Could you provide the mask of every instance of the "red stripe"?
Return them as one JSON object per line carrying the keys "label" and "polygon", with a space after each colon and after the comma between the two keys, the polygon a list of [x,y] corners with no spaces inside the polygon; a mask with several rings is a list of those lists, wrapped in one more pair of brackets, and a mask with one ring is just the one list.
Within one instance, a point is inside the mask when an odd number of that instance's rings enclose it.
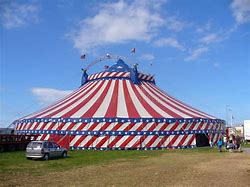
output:
{"label": "red stripe", "polygon": [[40,129],[40,130],[44,130],[45,127],[47,123],[43,123],[43,124]]}
{"label": "red stripe", "polygon": [[103,138],[96,146],[96,148],[101,148],[104,143],[109,139],[109,136],[107,136]]}
{"label": "red stripe", "polygon": [[177,120],[171,128],[170,131],[175,131],[179,124],[179,122]]}
{"label": "red stripe", "polygon": [[116,144],[123,136],[116,136],[114,140],[110,143],[109,142],[108,148],[113,148]]}
{"label": "red stripe", "polygon": [[170,137],[168,136],[163,136],[163,137],[159,143],[158,143],[156,147],[162,147],[162,146],[165,142],[167,139],[168,138]]}
{"label": "red stripe", "polygon": [[127,110],[129,118],[137,118],[141,117],[137,111],[135,107],[128,91],[127,84],[126,86],[126,81],[121,82],[123,83],[124,92],[124,96],[126,104],[126,108],[129,110]]}
{"label": "red stripe", "polygon": [[148,148],[152,146],[151,145],[155,142],[158,137],[159,136],[154,135],[150,140],[150,141],[144,146]]}
{"label": "red stripe", "polygon": [[75,130],[77,131],[81,131],[88,123],[83,123]]}
{"label": "red stripe", "polygon": [[[102,86],[104,82],[105,81],[101,81],[99,85],[98,84],[97,88],[95,88],[94,92],[91,94],[80,103],[72,109],[63,115],[61,116],[64,118],[71,116],[78,111],[88,102],[89,102],[89,100],[93,98]],[[64,107],[63,110],[71,106],[72,105],[78,101],[80,99],[77,99],[75,100],[67,105],[67,106]],[[81,97],[85,97],[83,96],[87,94],[85,94]],[[62,110],[58,111],[61,112]],[[58,113],[57,111],[56,113]]]}
{"label": "red stripe", "polygon": [[[86,147],[90,147],[92,143],[93,144],[93,142],[100,136],[95,136],[91,137],[91,139],[83,146]],[[92,144],[92,148],[93,146]]]}
{"label": "red stripe", "polygon": [[107,129],[107,127],[112,123],[105,123],[100,129],[99,131],[103,131]]}
{"label": "red stripe", "polygon": [[72,128],[76,125],[74,124],[77,124],[72,122],[67,128],[66,130],[72,130]]}
{"label": "red stripe", "polygon": [[99,123],[97,122],[95,123],[93,123],[88,129],[88,131],[92,131]]}
{"label": "red stripe", "polygon": [[202,125],[203,127],[204,122],[201,122],[197,128],[197,130],[201,130]]}
{"label": "red stripe", "polygon": [[85,117],[92,117],[96,112],[101,105],[101,104],[106,96],[110,87],[111,83],[111,82],[109,79],[108,83],[102,93],[92,106],[82,115],[83,119]]}
{"label": "red stripe", "polygon": [[194,128],[196,124],[196,122],[192,122],[189,128],[187,129],[190,130],[194,130]]}
{"label": "red stripe", "polygon": [[173,145],[179,136],[180,135],[174,135],[174,136],[170,142],[169,142],[167,146],[173,146]]}
{"label": "red stripe", "polygon": [[[113,93],[111,99],[110,103],[107,103],[109,106],[106,112],[105,117],[109,118],[110,117],[116,117],[117,115],[116,116],[117,112],[118,98],[118,82],[119,84],[118,80],[115,80],[115,84]],[[105,94],[107,94],[106,92]]]}
{"label": "red stripe", "polygon": [[134,136],[130,136],[118,147],[125,148],[128,143],[134,138],[136,137]]}
{"label": "red stripe", "polygon": [[189,140],[187,145],[192,145],[193,140],[194,142],[195,136],[196,135],[192,135],[190,139],[191,140]]}
{"label": "red stripe", "polygon": [[[53,116],[67,108],[76,102],[91,90],[97,83],[91,85],[90,86],[77,94],[73,97],[70,98],[59,105],[50,109],[50,110],[43,114],[44,116],[42,117],[49,117]],[[51,113],[46,115],[47,112],[48,113],[52,111],[52,110],[56,110],[55,111]],[[62,105],[66,105],[64,106],[62,108]],[[40,115],[38,116],[42,116],[42,114]]]}
{"label": "red stripe", "polygon": [[[165,106],[163,105],[154,98],[150,96],[150,95],[141,85],[139,86],[140,88],[149,99],[161,109],[165,112],[171,116],[176,118],[180,118],[184,116],[181,116],[178,114],[174,112]],[[166,103],[173,108],[175,108],[175,109],[180,111],[179,109],[169,103],[164,101],[160,98],[155,95],[158,99],[158,100],[162,100],[165,104]]]}
{"label": "red stripe", "polygon": [[74,146],[78,147],[80,144],[87,136],[80,136],[80,138],[75,142]]}
{"label": "red stripe", "polygon": [[185,146],[183,144],[187,138],[189,136],[187,135],[183,135],[182,139],[181,140],[178,144],[178,146]]}
{"label": "red stripe", "polygon": [[149,127],[147,131],[151,131],[155,130],[157,123],[153,123],[150,127],[150,129]]}
{"label": "red stripe", "polygon": [[[197,110],[198,109],[191,108],[193,107],[186,105],[188,104],[185,104],[178,100],[170,96],[165,93],[160,91],[159,88],[158,88],[155,86],[149,83],[144,83],[149,86],[155,91],[165,98],[169,100],[174,103],[180,107],[181,107],[189,111],[190,112],[197,114],[198,115],[193,117],[204,117],[208,118],[210,116],[205,116],[207,115],[202,112]],[[179,104],[180,103],[182,104]]]}
{"label": "red stripe", "polygon": [[139,138],[140,139],[136,141],[131,147],[135,148],[136,147],[142,147],[142,143],[146,138],[146,136],[142,136]]}
{"label": "red stripe", "polygon": [[170,125],[168,123],[164,123],[160,129],[158,130],[160,131],[164,131],[167,127],[168,126]]}
{"label": "red stripe", "polygon": [[[46,114],[46,113],[51,111],[52,110],[53,110],[58,107],[64,104],[70,100],[77,97],[78,96],[84,92],[84,90],[89,89],[87,88],[92,87],[97,83],[89,83],[91,84],[87,84],[74,92],[68,96],[69,97],[64,98],[56,103],[51,105],[48,107],[44,109],[43,109],[33,117],[31,118],[37,118],[35,117],[40,116]],[[29,116],[35,115],[33,114]],[[74,97],[71,97],[72,96]]]}
{"label": "red stripe", "polygon": [[[138,85],[130,84],[136,96],[142,105],[150,115],[155,117],[156,118],[160,118],[164,116],[161,115],[148,104],[146,100],[144,100],[144,99],[137,90],[136,87],[136,86],[140,87]],[[152,99],[151,97],[150,100]]]}

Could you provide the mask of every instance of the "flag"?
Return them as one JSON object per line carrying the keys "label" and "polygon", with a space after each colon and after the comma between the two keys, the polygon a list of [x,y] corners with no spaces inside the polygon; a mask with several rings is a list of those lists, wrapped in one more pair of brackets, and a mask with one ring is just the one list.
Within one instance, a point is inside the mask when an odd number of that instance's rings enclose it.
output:
{"label": "flag", "polygon": [[136,52],[136,48],[132,48],[131,51],[131,53],[135,53]]}
{"label": "flag", "polygon": [[85,59],[86,58],[86,54],[84,54],[80,56],[80,59]]}
{"label": "flag", "polygon": [[107,53],[106,56],[108,58],[110,58],[110,54]]}

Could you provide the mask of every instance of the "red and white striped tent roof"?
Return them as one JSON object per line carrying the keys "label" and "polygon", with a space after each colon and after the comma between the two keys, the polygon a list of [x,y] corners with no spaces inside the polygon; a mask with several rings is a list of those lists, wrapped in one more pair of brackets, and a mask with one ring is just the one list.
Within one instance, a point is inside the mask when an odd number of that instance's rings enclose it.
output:
{"label": "red and white striped tent roof", "polygon": [[[199,120],[222,121],[212,116],[198,110],[174,98],[158,88],[155,84],[154,77],[150,75],[139,73],[125,64],[123,60],[119,59],[115,64],[105,71],[88,76],[84,84],[78,89],[59,101],[41,110],[16,121],[17,123],[34,122],[61,122],[90,122],[95,121],[99,122],[104,121],[117,121],[123,122],[132,121],[136,122],[143,121],[148,122],[153,121],[164,122],[162,121],[183,120]],[[132,76],[137,76],[137,83],[133,82]]]}

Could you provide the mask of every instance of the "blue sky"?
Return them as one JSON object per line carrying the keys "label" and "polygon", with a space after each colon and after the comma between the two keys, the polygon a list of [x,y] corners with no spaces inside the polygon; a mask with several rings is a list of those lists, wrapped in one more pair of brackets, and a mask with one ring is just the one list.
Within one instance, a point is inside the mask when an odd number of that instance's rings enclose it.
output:
{"label": "blue sky", "polygon": [[[230,116],[234,115],[234,122],[239,123],[250,117],[250,0],[219,0],[187,1],[183,0],[151,1],[88,1],[72,0],[14,1],[0,0],[0,110],[0,126],[6,126],[16,119],[37,110],[62,97],[79,87],[81,74],[81,68],[86,66],[97,58],[107,53],[126,56],[130,62],[138,63],[140,71],[155,74],[156,83],[162,90],[190,105],[220,118],[230,120]],[[109,65],[114,62],[102,62],[91,68],[89,74],[102,70],[105,64]],[[82,62],[79,56],[84,53],[88,57]],[[136,54],[130,54],[130,49],[136,47]]]}

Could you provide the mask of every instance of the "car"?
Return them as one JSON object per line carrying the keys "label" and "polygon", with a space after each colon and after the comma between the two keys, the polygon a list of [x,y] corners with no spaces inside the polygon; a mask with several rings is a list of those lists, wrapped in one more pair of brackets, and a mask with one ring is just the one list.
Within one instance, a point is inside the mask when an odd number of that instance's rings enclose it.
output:
{"label": "car", "polygon": [[61,157],[66,158],[67,156],[67,149],[60,146],[56,143],[52,141],[32,141],[27,145],[26,150],[26,158],[29,159],[38,159],[49,160],[50,158]]}

